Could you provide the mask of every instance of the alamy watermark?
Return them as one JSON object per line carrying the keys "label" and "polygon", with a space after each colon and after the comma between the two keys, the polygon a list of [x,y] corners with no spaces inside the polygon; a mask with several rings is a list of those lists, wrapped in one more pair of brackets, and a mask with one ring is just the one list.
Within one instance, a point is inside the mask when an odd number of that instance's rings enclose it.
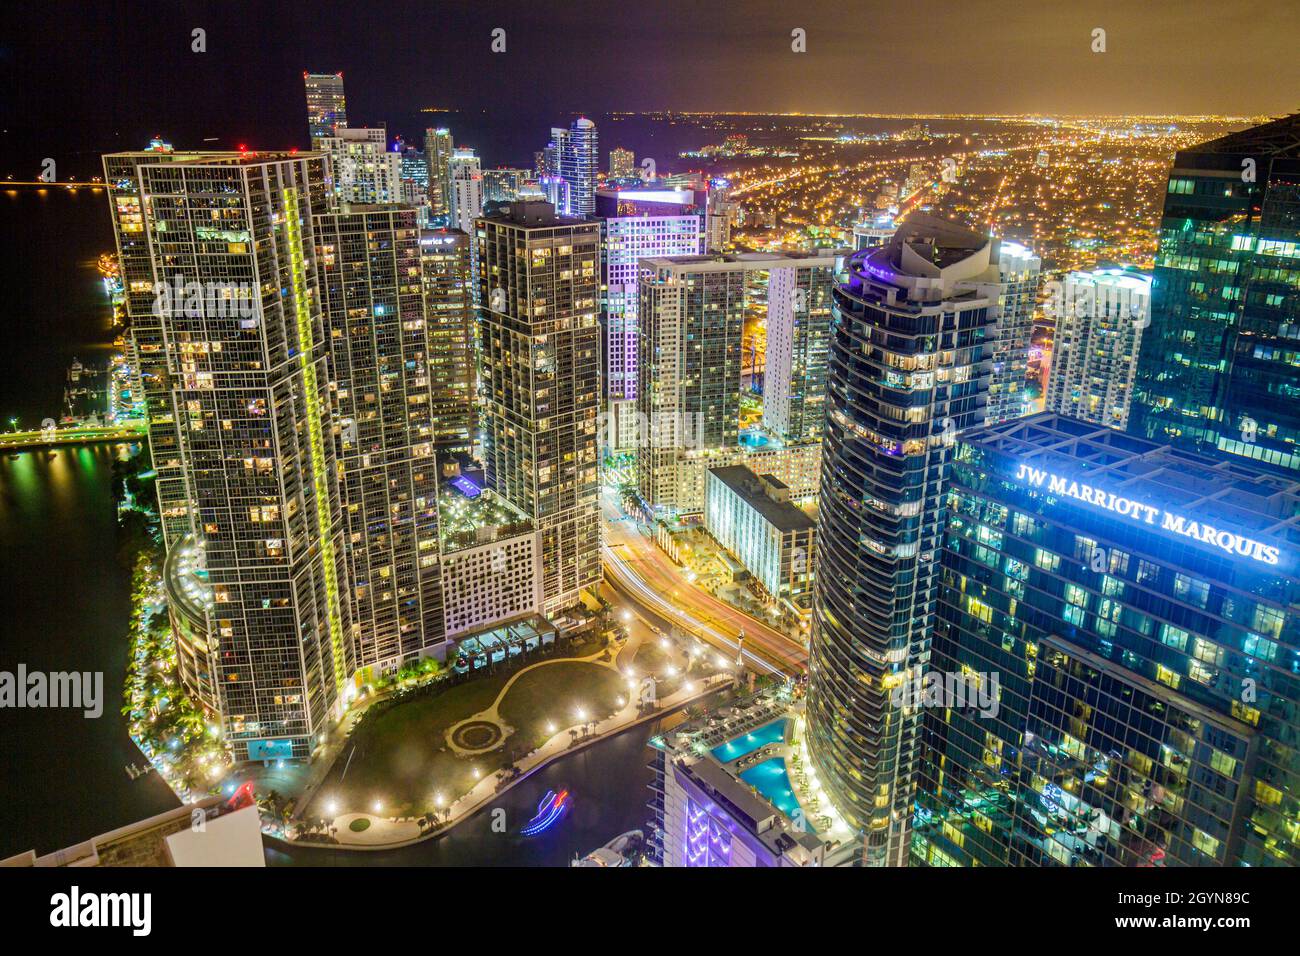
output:
{"label": "alamy watermark", "polygon": [[984,718],[995,718],[999,710],[1000,684],[998,673],[952,672],[930,671],[924,674],[913,674],[891,688],[890,699],[893,706],[906,709],[933,708],[958,709],[974,709]]}
{"label": "alamy watermark", "polygon": [[19,663],[15,672],[0,671],[0,709],[51,708],[82,709],[85,719],[99,718],[103,712],[103,672],[55,672],[29,671],[25,664]]}
{"label": "alamy watermark", "polygon": [[153,314],[158,317],[226,318],[255,319],[258,313],[258,295],[255,285],[245,282],[200,282],[196,280],[186,281],[180,274],[173,276],[171,283],[157,282],[154,286]]}

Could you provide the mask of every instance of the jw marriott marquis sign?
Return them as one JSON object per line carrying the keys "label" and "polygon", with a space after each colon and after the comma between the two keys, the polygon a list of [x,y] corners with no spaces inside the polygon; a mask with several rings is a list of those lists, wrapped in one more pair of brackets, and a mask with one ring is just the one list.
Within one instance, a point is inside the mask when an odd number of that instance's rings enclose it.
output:
{"label": "jw marriott marquis sign", "polygon": [[1021,463],[1014,477],[1034,488],[1046,488],[1047,493],[1074,499],[1109,512],[1217,547],[1229,553],[1272,565],[1279,564],[1280,548],[1267,545],[1233,531],[1216,527],[1180,514],[1130,499]]}

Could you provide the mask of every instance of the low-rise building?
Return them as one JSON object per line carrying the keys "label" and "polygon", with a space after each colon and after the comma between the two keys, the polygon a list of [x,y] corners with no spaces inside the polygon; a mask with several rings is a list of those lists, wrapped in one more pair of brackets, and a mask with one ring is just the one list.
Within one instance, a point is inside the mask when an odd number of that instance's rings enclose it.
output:
{"label": "low-rise building", "polygon": [[789,486],[771,474],[757,475],[747,467],[738,465],[711,469],[707,473],[704,517],[706,530],[729,552],[736,557],[772,597],[788,604],[800,615],[810,613],[817,524],[808,514],[791,502]]}

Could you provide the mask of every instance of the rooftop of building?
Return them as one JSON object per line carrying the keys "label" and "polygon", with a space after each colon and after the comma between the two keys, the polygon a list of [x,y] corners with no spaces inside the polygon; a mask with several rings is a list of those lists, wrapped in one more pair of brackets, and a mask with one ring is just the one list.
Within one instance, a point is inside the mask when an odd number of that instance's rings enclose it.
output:
{"label": "rooftop of building", "polygon": [[1063,475],[1144,504],[1176,508],[1183,514],[1216,520],[1259,541],[1276,544],[1284,555],[1300,549],[1300,481],[1280,476],[1232,455],[1209,457],[1054,413],[1044,412],[1006,423],[975,429],[958,436],[962,444],[987,448],[1020,464]]}
{"label": "rooftop of building", "polygon": [[[750,508],[757,512],[770,524],[781,531],[799,531],[814,528],[816,523],[808,514],[788,500],[789,487],[772,475],[759,476],[743,464],[713,468],[708,471],[725,485]],[[784,492],[787,500],[779,500],[772,494]]]}
{"label": "rooftop of building", "polygon": [[1294,113],[1260,125],[1225,135],[1190,148],[1187,152],[1198,153],[1251,154],[1287,158],[1300,158],[1300,113]]}
{"label": "rooftop of building", "polygon": [[598,224],[596,220],[579,216],[566,216],[558,214],[553,203],[543,200],[528,199],[513,201],[503,206],[497,214],[481,218],[485,222],[537,228]]}
{"label": "rooftop of building", "polygon": [[[488,489],[483,489],[468,476],[461,476],[444,484],[439,497],[439,526],[441,549],[444,554],[465,550],[534,531],[535,527],[525,514],[505,499]],[[473,494],[470,487],[479,489],[479,494]]]}
{"label": "rooftop of building", "polygon": [[824,845],[828,850],[845,846],[851,832],[834,811],[822,791],[801,739],[804,725],[800,704],[793,701],[789,689],[782,687],[734,700],[651,740],[688,779],[714,802],[713,809],[729,816],[777,856],[799,847],[811,853]]}

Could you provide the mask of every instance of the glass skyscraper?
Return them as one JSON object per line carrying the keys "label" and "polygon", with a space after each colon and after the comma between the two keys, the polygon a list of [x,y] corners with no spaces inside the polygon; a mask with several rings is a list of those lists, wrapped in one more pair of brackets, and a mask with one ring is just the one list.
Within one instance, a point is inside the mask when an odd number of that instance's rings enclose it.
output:
{"label": "glass skyscraper", "polygon": [[950,222],[915,213],[902,223],[887,245],[859,253],[850,260],[848,281],[835,289],[827,379],[814,614],[808,700],[809,748],[821,780],[839,811],[863,834],[866,865],[904,865],[907,861],[920,715],[894,702],[892,690],[926,668],[933,624],[936,559],[940,544],[942,486],[955,431],[984,422],[1000,308],[1005,299],[999,240]]}
{"label": "glass skyscraper", "polygon": [[600,174],[598,132],[593,121],[581,116],[568,129],[552,128],[552,142],[547,148],[545,162],[547,175],[561,177],[569,186],[568,205],[559,210],[562,214],[589,217],[595,214],[595,187]]}
{"label": "glass skyscraper", "polygon": [[931,666],[938,675],[962,675],[993,691],[994,706],[978,709],[945,700],[926,708],[912,851],[914,860],[932,865],[1124,866],[1293,865],[1300,861],[1300,612],[1300,484],[1221,453],[1203,457],[1098,425],[1044,413],[1014,422],[961,434],[945,492],[946,519]]}
{"label": "glass skyscraper", "polygon": [[1191,449],[1216,449],[1288,471],[1300,471],[1300,219],[1300,113],[1178,152],[1168,181],[1154,279],[1151,325],[1143,337],[1129,422],[1130,432]]}

